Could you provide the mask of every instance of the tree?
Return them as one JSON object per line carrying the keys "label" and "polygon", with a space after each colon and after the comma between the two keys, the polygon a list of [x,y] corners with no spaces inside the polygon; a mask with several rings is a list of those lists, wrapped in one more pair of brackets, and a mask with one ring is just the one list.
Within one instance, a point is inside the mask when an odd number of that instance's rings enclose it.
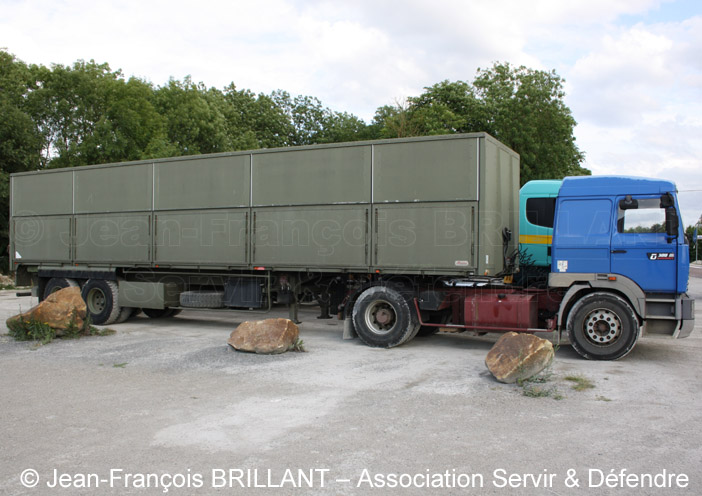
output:
{"label": "tree", "polygon": [[41,167],[63,167],[141,159],[154,154],[153,150],[165,138],[165,121],[159,114],[153,104],[153,89],[150,84],[136,78],[125,80],[120,71],[112,71],[107,64],[91,62],[78,61],[72,67],[55,65],[51,69],[41,66],[33,67],[38,89],[30,94],[29,99],[36,124],[43,138]]}
{"label": "tree", "polygon": [[278,106],[272,97],[262,94],[256,95],[250,90],[238,90],[232,82],[224,91],[225,110],[224,115],[226,120],[231,141],[235,150],[240,150],[260,148],[270,148],[286,146],[293,131],[292,123],[283,109]]}
{"label": "tree", "polygon": [[154,98],[156,109],[165,118],[167,139],[171,146],[168,150],[169,155],[186,155],[221,152],[232,150],[233,146],[227,131],[227,122],[223,113],[223,93],[215,88],[207,89],[203,83],[195,84],[188,75],[183,82],[171,79],[166,86],[160,87],[155,91]]}
{"label": "tree", "polygon": [[0,50],[0,117],[0,186],[0,270],[6,271],[8,263],[6,255],[9,238],[9,175],[12,173],[30,170],[39,162],[42,142],[27,104],[27,97],[36,87],[31,68],[7,52]]}
{"label": "tree", "polygon": [[517,151],[521,157],[521,184],[534,179],[557,179],[570,175],[589,175],[590,171],[581,167],[584,156],[575,143],[573,132],[576,123],[564,101],[563,80],[554,72],[539,71],[523,67],[515,68],[507,64],[495,64],[491,69],[479,70],[473,83],[443,81],[425,89],[422,95],[409,98],[406,106],[379,107],[373,124],[383,137],[393,137],[475,132],[487,132]]}

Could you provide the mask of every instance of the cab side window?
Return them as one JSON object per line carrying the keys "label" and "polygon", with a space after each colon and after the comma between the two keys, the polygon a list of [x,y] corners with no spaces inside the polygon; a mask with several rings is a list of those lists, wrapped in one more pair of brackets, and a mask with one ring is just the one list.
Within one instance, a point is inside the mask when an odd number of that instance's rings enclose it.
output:
{"label": "cab side window", "polygon": [[665,233],[665,209],[661,207],[661,201],[658,197],[648,199],[638,199],[630,200],[629,204],[624,201],[619,202],[617,222],[617,229],[619,233]]}
{"label": "cab side window", "polygon": [[534,225],[549,228],[553,228],[555,207],[556,198],[528,198],[526,202],[526,217],[528,222]]}

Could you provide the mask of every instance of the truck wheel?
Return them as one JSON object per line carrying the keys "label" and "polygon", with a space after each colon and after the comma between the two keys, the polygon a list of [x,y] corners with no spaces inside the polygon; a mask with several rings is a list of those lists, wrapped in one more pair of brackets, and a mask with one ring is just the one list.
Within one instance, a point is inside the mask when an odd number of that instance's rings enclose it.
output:
{"label": "truck wheel", "polygon": [[170,308],[160,309],[150,309],[144,308],[143,310],[144,314],[150,318],[166,318],[172,316],[174,310]]}
{"label": "truck wheel", "polygon": [[126,321],[132,316],[135,309],[132,307],[121,307],[121,310],[115,322],[116,323],[122,323]]}
{"label": "truck wheel", "polygon": [[51,278],[45,286],[42,300],[47,298],[51,294],[62,289],[69,287],[78,287],[79,285],[77,281],[73,279],[67,278]]}
{"label": "truck wheel", "polygon": [[109,325],[116,322],[122,309],[118,304],[118,286],[115,281],[96,279],[91,279],[86,282],[82,289],[82,297],[86,304],[88,313],[91,319],[92,323],[99,325]]}
{"label": "truck wheel", "polygon": [[396,290],[388,287],[377,286],[365,290],[358,298],[353,306],[352,318],[356,332],[361,340],[368,346],[389,348],[397,346],[411,340],[419,330],[419,323],[406,298]]}
{"label": "truck wheel", "polygon": [[567,319],[567,330],[569,339],[573,348],[578,353],[585,358],[597,360],[617,360],[627,355],[634,348],[640,333],[640,327],[634,311],[624,299],[611,293],[597,292],[585,296],[578,301],[572,309]]}

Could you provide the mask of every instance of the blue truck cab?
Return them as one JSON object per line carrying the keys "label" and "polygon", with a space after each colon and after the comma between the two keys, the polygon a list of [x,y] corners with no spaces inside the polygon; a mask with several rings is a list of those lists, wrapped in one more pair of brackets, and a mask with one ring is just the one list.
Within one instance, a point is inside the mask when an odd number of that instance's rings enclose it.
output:
{"label": "blue truck cab", "polygon": [[559,314],[559,327],[566,331],[573,347],[586,358],[618,359],[630,351],[640,334],[658,334],[681,338],[690,335],[694,324],[694,300],[686,295],[689,272],[689,251],[680,217],[675,183],[663,180],[631,177],[599,176],[565,178],[559,188],[555,203],[549,287],[565,290]]}

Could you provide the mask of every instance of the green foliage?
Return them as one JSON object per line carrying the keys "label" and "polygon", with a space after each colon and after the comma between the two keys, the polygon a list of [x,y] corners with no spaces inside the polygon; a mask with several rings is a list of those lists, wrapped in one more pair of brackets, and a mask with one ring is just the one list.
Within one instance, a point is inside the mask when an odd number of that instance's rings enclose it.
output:
{"label": "green foliage", "polygon": [[45,323],[31,319],[29,320],[20,319],[8,321],[8,334],[16,340],[21,341],[35,341],[41,344],[47,344],[53,340],[56,336],[55,330]]}
{"label": "green foliage", "polygon": [[20,319],[8,321],[8,334],[18,341],[35,341],[40,345],[44,345],[49,343],[58,337],[62,339],[77,339],[81,337],[94,335],[103,336],[114,334],[116,332],[111,329],[99,329],[93,326],[89,315],[83,320],[81,325],[76,324],[78,321],[75,309],[66,329],[58,332],[47,323],[40,322],[35,319]]}
{"label": "green foliage", "polygon": [[589,175],[590,171],[581,167],[585,155],[577,147],[573,133],[576,123],[564,101],[563,81],[554,71],[548,72],[496,63],[492,68],[479,70],[473,82],[458,81],[454,82],[444,81],[427,88],[421,96],[409,98],[406,104],[378,108],[373,125],[381,138],[475,132],[487,132],[518,152],[521,158],[521,183],[536,179],[559,179],[569,175]]}

